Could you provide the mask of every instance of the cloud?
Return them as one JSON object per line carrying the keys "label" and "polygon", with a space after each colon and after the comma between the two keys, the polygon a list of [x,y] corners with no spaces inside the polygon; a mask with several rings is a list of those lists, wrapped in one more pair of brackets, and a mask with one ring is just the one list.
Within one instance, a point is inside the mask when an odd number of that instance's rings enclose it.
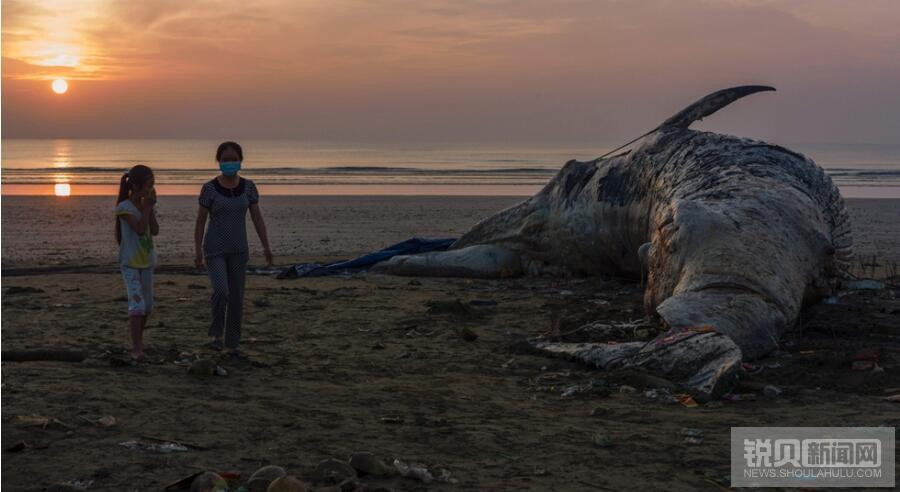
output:
{"label": "cloud", "polygon": [[[57,76],[95,80],[100,85],[85,85],[93,104],[120,104],[123,113],[106,112],[103,119],[82,121],[77,128],[61,124],[48,105],[59,101],[37,99],[5,107],[6,131],[19,133],[16,121],[34,120],[27,128],[63,135],[68,131],[134,136],[189,136],[203,132],[292,137],[299,135],[323,137],[423,138],[620,139],[653,125],[705,92],[740,83],[769,83],[779,87],[779,93],[736,105],[709,122],[728,132],[801,139],[890,139],[900,134],[900,110],[889,114],[885,106],[900,99],[900,32],[892,24],[900,13],[900,1],[847,2],[832,0],[596,0],[396,0],[377,2],[354,0],[103,1],[41,2],[3,2],[4,79],[23,82]],[[239,108],[241,121],[212,122],[209,114],[221,114],[223,107]],[[39,67],[42,60],[64,61],[77,56],[77,67]],[[145,116],[139,123],[127,120],[138,110]],[[159,106],[148,110],[147,99]]]}

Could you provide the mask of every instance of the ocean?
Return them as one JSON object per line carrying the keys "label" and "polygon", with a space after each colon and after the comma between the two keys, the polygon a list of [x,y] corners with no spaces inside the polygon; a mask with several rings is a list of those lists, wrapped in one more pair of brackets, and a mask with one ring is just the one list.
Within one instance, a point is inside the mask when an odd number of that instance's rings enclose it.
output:
{"label": "ocean", "polygon": [[[414,144],[408,145],[309,142],[296,140],[241,140],[245,155],[242,174],[251,178],[269,194],[378,195],[529,195],[538,190],[570,159],[589,160],[610,150],[614,146],[561,144],[519,145]],[[161,194],[195,194],[198,186],[217,173],[214,153],[219,140],[82,140],[3,139],[2,144],[2,194],[60,194],[58,185],[63,185],[64,194],[114,194],[119,178],[124,170],[136,163],[147,164],[155,170],[157,186]],[[806,154],[827,170],[847,198],[900,198],[900,144],[787,144],[791,148]]]}

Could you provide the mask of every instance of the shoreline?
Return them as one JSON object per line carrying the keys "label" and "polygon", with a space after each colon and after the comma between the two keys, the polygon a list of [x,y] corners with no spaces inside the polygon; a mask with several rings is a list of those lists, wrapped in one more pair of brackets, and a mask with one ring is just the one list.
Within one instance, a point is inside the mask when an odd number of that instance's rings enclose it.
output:
{"label": "shoreline", "polygon": [[[414,237],[436,238],[457,237],[467,231],[479,221],[524,200],[527,196],[290,196],[268,195],[260,201],[278,267],[309,261],[319,262],[344,260]],[[113,238],[112,198],[103,196],[6,196],[2,221],[2,267],[0,273],[3,277],[37,275],[48,273],[107,272],[116,270],[116,246]],[[855,263],[878,264],[873,275],[857,264],[855,272],[874,276],[900,264],[900,199],[850,199],[846,200],[853,222]],[[160,272],[193,274],[193,227],[197,207],[195,196],[167,196],[161,200],[158,210],[162,233],[156,239]],[[248,220],[251,267],[262,265],[261,247]]]}
{"label": "shoreline", "polygon": [[[503,196],[524,198],[534,195],[547,184],[511,184],[489,183],[447,184],[389,184],[385,183],[371,184],[275,184],[257,183],[261,194],[272,197],[332,197],[336,196],[405,197],[473,197],[477,198]],[[67,181],[59,181],[58,183],[26,184],[14,183],[2,185],[2,195],[8,197],[23,197],[56,196],[55,185],[60,184],[69,184],[70,193],[65,198],[95,196],[115,197],[118,190],[118,185],[82,183]],[[848,200],[867,199],[900,199],[900,186],[888,185],[881,186],[841,185],[840,189],[844,198]],[[194,197],[203,183],[194,184],[160,184],[156,186],[159,196],[172,197]],[[478,193],[473,193],[473,188],[477,189]]]}

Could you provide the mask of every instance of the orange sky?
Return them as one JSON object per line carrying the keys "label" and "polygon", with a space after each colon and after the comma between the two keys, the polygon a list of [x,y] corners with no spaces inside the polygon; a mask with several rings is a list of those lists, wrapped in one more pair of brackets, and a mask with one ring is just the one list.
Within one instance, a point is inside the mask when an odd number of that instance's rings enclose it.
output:
{"label": "orange sky", "polygon": [[[560,140],[616,142],[646,130],[699,96],[722,87],[745,83],[768,83],[780,90],[743,102],[707,123],[722,131],[783,141],[897,143],[900,137],[900,1],[774,0],[568,0],[397,0],[393,1],[305,0],[148,0],[2,1],[2,137],[114,138],[121,137],[364,139],[399,141]],[[69,79],[69,92],[59,96],[50,91],[50,80],[60,77]]]}

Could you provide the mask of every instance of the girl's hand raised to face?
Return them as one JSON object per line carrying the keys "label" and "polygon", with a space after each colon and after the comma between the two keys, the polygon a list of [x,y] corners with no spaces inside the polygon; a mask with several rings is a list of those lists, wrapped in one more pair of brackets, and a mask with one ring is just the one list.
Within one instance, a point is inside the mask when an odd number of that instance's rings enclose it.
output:
{"label": "girl's hand raised to face", "polygon": [[156,192],[154,187],[149,187],[142,191],[141,201],[142,205],[146,208],[152,208],[157,202]]}

